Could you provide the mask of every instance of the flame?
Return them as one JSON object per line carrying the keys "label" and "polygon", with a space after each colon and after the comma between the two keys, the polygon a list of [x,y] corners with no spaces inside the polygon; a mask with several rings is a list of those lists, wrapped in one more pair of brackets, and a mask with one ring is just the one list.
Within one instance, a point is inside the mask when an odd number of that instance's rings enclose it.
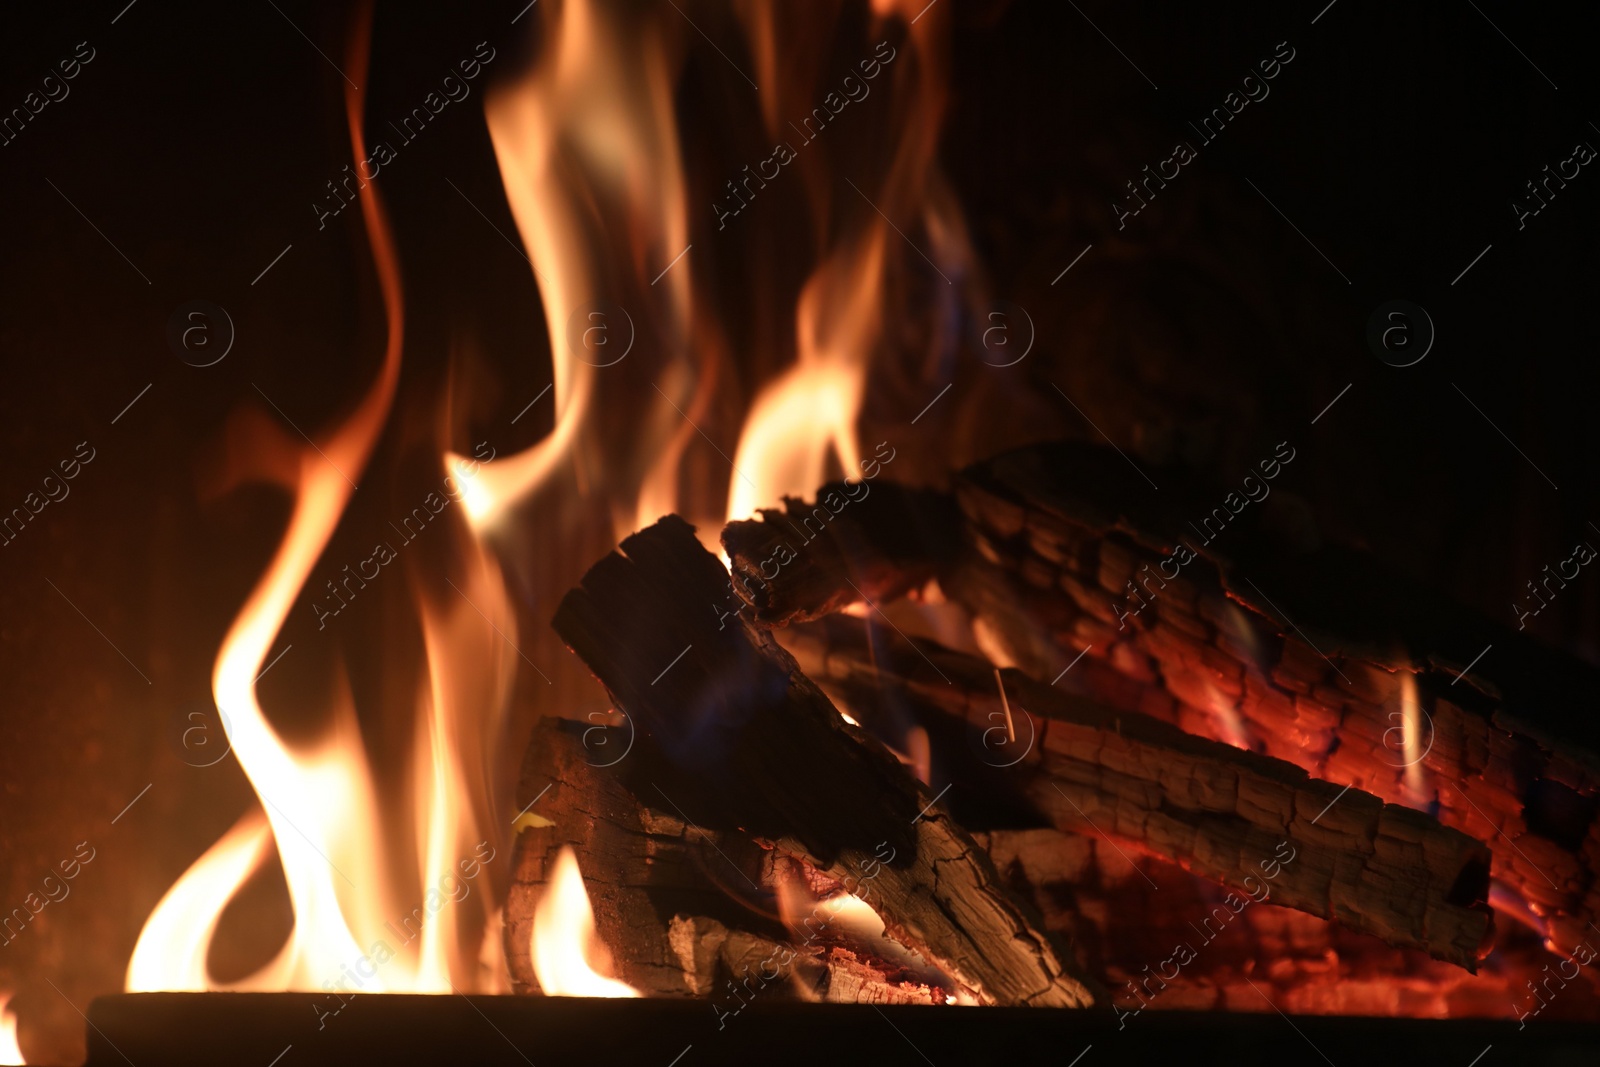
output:
{"label": "flame", "polygon": [[785,495],[808,497],[828,479],[827,462],[831,454],[848,473],[855,476],[860,456],[854,428],[864,382],[865,366],[859,359],[841,363],[838,352],[810,358],[802,356],[801,363],[763,391],[751,408],[733,463],[736,471],[730,484],[729,520],[752,518],[759,507],[770,507]]}
{"label": "flame", "polygon": [[[959,222],[937,176],[936,149],[946,96],[938,14],[919,27],[915,22],[928,6],[879,0],[872,5],[876,21],[897,15],[911,31],[904,48],[917,51],[917,65],[908,82],[909,120],[898,125],[890,162],[881,180],[836,194],[812,187],[812,207],[819,229],[861,217],[867,221],[848,230],[808,278],[797,303],[795,319],[797,358],[795,365],[762,390],[751,405],[734,459],[727,512],[728,520],[751,518],[759,507],[772,507],[784,495],[809,496],[828,479],[828,460],[835,460],[847,478],[861,476],[857,422],[872,356],[883,341],[883,318],[892,284],[905,272],[890,251],[906,239],[890,220],[899,217],[909,223],[921,216],[939,260],[959,259]],[[786,49],[778,38],[786,29],[778,17],[751,19],[751,52],[763,63],[763,79],[773,80]],[[810,110],[815,87],[802,79],[784,99],[762,100],[769,131],[776,134],[782,115]],[[816,153],[807,141],[800,152]]]}
{"label": "flame", "polygon": [[0,992],[0,1064],[17,1065],[26,1063],[17,1040],[17,1018],[8,1006],[13,994],[6,992]]}
{"label": "flame", "polygon": [[[421,884],[431,888],[459,875],[460,857],[477,843],[487,814],[475,812],[463,799],[474,796],[467,769],[484,781],[492,774],[494,744],[501,724],[494,716],[485,721],[484,709],[505,709],[515,677],[515,616],[496,560],[474,542],[467,575],[443,608],[422,603],[421,617],[430,688],[420,703],[416,788]],[[431,922],[423,925],[413,991],[450,992],[455,988],[451,974],[468,971],[472,952],[458,940],[455,922]]]}
{"label": "flame", "polygon": [[[664,322],[661,349],[677,349],[690,316],[690,269],[673,260],[690,246],[671,66],[659,19],[585,0],[543,8],[542,51],[520,79],[486,96],[485,117],[509,206],[540,288],[551,355],[556,419],[551,433],[528,449],[485,465],[479,475],[482,488],[470,511],[475,527],[484,530],[549,479],[589,430],[604,374],[606,390],[622,388],[622,371],[607,369],[636,347],[634,332]],[[674,427],[636,434],[632,477],[612,479],[611,491],[631,504],[618,523],[620,536],[675,509],[676,468],[694,427],[674,418]],[[690,403],[690,419],[709,397],[709,376]],[[661,395],[683,395],[670,379]],[[611,439],[605,453],[620,451]]]}
{"label": "flame", "polygon": [[201,992],[215,987],[207,973],[206,955],[227,901],[266,858],[272,839],[269,825],[259,811],[248,812],[169,889],[148,918],[140,934],[127,970],[126,989],[130,992],[173,991]]}
{"label": "flame", "polygon": [[1402,739],[1404,759],[1404,782],[1410,803],[1421,803],[1427,801],[1425,771],[1421,763],[1431,747],[1431,723],[1424,725],[1425,716],[1420,707],[1415,677],[1405,672],[1401,678]]}
{"label": "flame", "polygon": [[[1517,922],[1538,934],[1541,942],[1548,942],[1549,936],[1548,924],[1529,904],[1524,896],[1514,888],[1495,878],[1490,883],[1488,902],[1495,911]],[[1552,945],[1546,944],[1553,951],[1561,951]]]}
{"label": "flame", "polygon": [[[387,340],[382,367],[350,416],[309,446],[259,439],[248,466],[280,472],[295,500],[283,540],[222,642],[211,679],[214,699],[229,721],[232,750],[264,807],[248,813],[180,878],[153,911],[140,935],[127,975],[127,990],[321,990],[356,971],[360,989],[448,993],[455,945],[450,921],[426,923],[416,950],[407,937],[398,951],[383,938],[407,893],[392,880],[377,843],[386,839],[352,699],[341,689],[329,710],[330,725],[320,740],[293,748],[271,727],[254,687],[285,619],[333,533],[389,415],[400,371],[403,317],[399,266],[387,218],[372,184],[360,189],[362,213],[387,314]],[[492,705],[505,681],[504,670],[484,672],[490,681],[469,681],[477,669],[447,668],[446,644],[498,647],[483,633],[495,624],[461,623],[469,607],[454,611],[424,611],[423,630],[431,672],[423,707],[418,784],[422,885],[432,888],[452,869],[461,844],[474,828],[454,735],[465,704]],[[209,976],[205,959],[224,907],[264,859],[269,842],[277,850],[294,918],[292,935],[274,959],[241,981],[222,985]],[[357,83],[365,83],[371,9],[359,9],[348,70]],[[358,89],[346,92],[346,114],[352,146],[363,145]],[[469,584],[481,598],[493,568],[480,557]],[[367,952],[381,964],[398,953],[402,959],[379,974]]]}
{"label": "flame", "polygon": [[530,948],[535,974],[546,995],[619,998],[638,997],[639,993],[627,984],[599,973],[587,958],[589,946],[598,945],[592,909],[574,853],[570,847],[563,846],[556,859],[547,888],[536,909],[530,939]]}
{"label": "flame", "polygon": [[[148,918],[128,969],[128,989],[322,989],[357,972],[362,991],[446,992],[463,983],[479,988],[477,946],[464,945],[459,916],[432,917],[396,950],[385,940],[418,887],[432,895],[490,820],[483,784],[492,780],[493,738],[516,678],[516,614],[487,536],[521,502],[570,479],[579,497],[599,499],[619,535],[669,512],[744,515],[789,493],[811,493],[838,467],[857,476],[861,458],[857,427],[873,355],[885,345],[886,308],[925,273],[893,219],[923,241],[954,275],[963,239],[954,198],[936,174],[937,130],[944,106],[943,11],[876,1],[872,18],[910,26],[901,48],[915,52],[878,85],[907,102],[876,117],[895,131],[875,172],[855,174],[861,201],[836,198],[825,164],[833,145],[815,148],[795,170],[822,241],[792,303],[795,364],[757,383],[740,429],[714,423],[724,348],[716,323],[696,316],[695,268],[678,118],[678,73],[693,42],[679,12],[570,0],[538,7],[537,55],[525,71],[485,92],[484,115],[507,202],[538,287],[551,361],[552,429],[525,450],[480,463],[446,450],[441,467],[455,482],[469,533],[451,561],[448,593],[415,581],[422,646],[410,803],[393,816],[412,830],[405,852],[392,855],[352,697],[342,682],[323,712],[328,727],[315,741],[292,745],[273,728],[254,688],[284,623],[341,519],[390,415],[400,368],[403,318],[399,265],[385,212],[372,183],[360,188],[362,214],[388,316],[383,365],[348,418],[315,435],[316,443],[246,441],[248,466],[272,472],[294,501],[282,541],[221,644],[213,671],[212,696],[229,721],[233,752],[261,801],[183,874]],[[534,931],[534,959],[547,992],[635,996],[587,962],[594,921],[574,857],[561,856]],[[237,983],[215,982],[205,962],[227,903],[275,853],[294,915],[291,936],[274,959]],[[810,111],[819,83],[784,56],[789,16],[756,14],[736,11],[774,93],[757,101],[770,133],[783,116]],[[684,501],[679,471],[696,436],[735,446],[728,489],[712,484],[705,501]],[[372,7],[358,9],[347,68],[346,115],[354,158],[364,156],[360,100],[367,73]],[[599,305],[627,322],[607,321],[606,348],[591,344]]]}

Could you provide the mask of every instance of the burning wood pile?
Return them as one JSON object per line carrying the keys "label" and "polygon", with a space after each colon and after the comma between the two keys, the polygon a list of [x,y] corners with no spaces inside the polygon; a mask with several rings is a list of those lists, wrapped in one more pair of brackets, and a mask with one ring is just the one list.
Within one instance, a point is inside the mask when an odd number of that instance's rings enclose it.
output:
{"label": "burning wood pile", "polygon": [[[579,922],[610,951],[612,978],[577,969],[623,994],[709,997],[724,1024],[755,996],[873,1002],[1115,1007],[1125,1017],[1148,1006],[1509,1017],[1524,986],[1582,961],[1597,901],[1592,891],[1597,763],[1582,739],[1559,739],[1537,727],[1539,701],[1583,668],[1548,657],[1485,624],[1462,619],[1351,554],[1318,547],[1269,508],[1229,529],[1229,547],[1252,561],[1247,572],[1171,519],[1129,500],[1116,455],[1061,444],[1024,449],[961,472],[951,493],[881,484],[848,508],[831,506],[860,484],[832,485],[721,532],[732,575],[675,515],[626,538],[563,599],[554,628],[611,694],[613,711],[585,722],[544,720],[528,748],[505,947],[515,989],[567,993],[572,968],[537,958],[541,923]],[[1318,603],[1293,581],[1298,568],[1352,594],[1355,606]],[[562,878],[575,857],[592,898],[561,919]],[[1556,1010],[1580,1015],[1596,1002],[1588,970]]]}

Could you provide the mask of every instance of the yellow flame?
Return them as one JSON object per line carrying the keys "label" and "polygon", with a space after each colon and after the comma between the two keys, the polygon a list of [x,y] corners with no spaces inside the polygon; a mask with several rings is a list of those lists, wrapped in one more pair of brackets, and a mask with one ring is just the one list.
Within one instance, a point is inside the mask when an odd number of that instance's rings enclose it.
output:
{"label": "yellow flame", "polygon": [[[927,6],[910,1],[874,0],[875,19],[897,16],[911,31],[902,48],[917,54],[898,63],[915,66],[907,78],[889,77],[906,88],[908,118],[895,126],[887,171],[874,181],[862,178],[854,192],[839,193],[840,201],[814,183],[810,187],[815,224],[824,231],[844,221],[850,225],[808,278],[795,308],[796,365],[764,387],[750,407],[735,455],[729,487],[727,519],[750,519],[758,508],[774,506],[785,495],[810,496],[828,477],[830,460],[836,461],[845,478],[861,477],[857,423],[871,359],[883,340],[883,316],[899,262],[889,255],[890,243],[903,240],[890,220],[899,217],[903,227],[924,220],[938,257],[959,252],[953,199],[943,195],[936,160],[938,129],[945,102],[943,50],[935,39],[944,32],[941,13],[915,25]],[[778,58],[792,51],[779,36],[790,29],[782,17],[746,15],[751,50],[768,80],[777,76]],[[816,83],[803,80],[777,90],[790,93],[783,102],[763,100],[764,118],[775,131],[780,112],[809,110]],[[803,154],[823,150],[801,146]]]}
{"label": "yellow flame", "polygon": [[847,477],[859,477],[859,450],[855,428],[870,352],[877,339],[882,288],[883,246],[882,227],[874,227],[861,250],[842,254],[818,269],[801,296],[797,318],[799,353],[798,364],[762,391],[750,408],[734,459],[729,494],[728,519],[752,518],[757,508],[775,505],[783,495],[810,497],[827,478],[829,458],[835,458]]}
{"label": "yellow flame", "polygon": [[[233,753],[263,804],[263,813],[247,815],[179,879],[147,920],[129,967],[129,990],[222,989],[208,974],[205,958],[222,911],[262,860],[268,840],[276,846],[294,917],[292,935],[274,960],[228,989],[318,991],[367,959],[363,944],[375,948],[402,890],[388,879],[377,845],[385,836],[352,700],[341,690],[330,711],[331,726],[320,740],[296,750],[271,727],[258,701],[255,683],[295,600],[330,539],[388,417],[401,365],[403,310],[398,261],[383,206],[370,183],[360,190],[362,211],[387,314],[387,341],[381,370],[351,415],[316,443],[259,465],[288,473],[295,503],[282,542],[222,642],[212,677],[212,695],[229,722]],[[457,844],[466,819],[459,812],[462,792],[445,726],[436,718],[428,720],[428,766],[418,793],[427,809],[424,877],[433,876],[444,864],[441,852]],[[364,990],[447,991],[451,938],[432,930],[412,957],[361,984]],[[371,7],[361,9],[350,60],[352,78],[365,82]],[[363,144],[358,89],[346,92],[346,114],[352,147]],[[430,708],[442,716],[459,700],[435,677]]]}
{"label": "yellow flame", "polygon": [[[515,642],[515,619],[497,563],[480,546],[474,545],[468,571],[443,608],[421,603],[421,617],[430,688],[421,698],[415,788],[422,886],[437,887],[446,879],[462,879],[461,859],[480,840],[480,826],[488,813],[474,812],[466,799],[473,796],[471,776],[484,781],[492,774],[493,743],[502,723],[487,710],[505,708],[517,667],[508,642]],[[470,972],[473,955],[457,936],[457,925],[451,917],[423,925],[412,991],[446,993],[457,987],[451,975]]]}
{"label": "yellow flame", "polygon": [[1405,765],[1405,787],[1412,802],[1420,802],[1426,799],[1425,789],[1426,779],[1422,762],[1426,754],[1424,746],[1426,733],[1414,676],[1403,672],[1401,679],[1402,734]]}
{"label": "yellow flame", "polygon": [[125,982],[127,992],[181,991],[200,992],[217,987],[207,975],[206,956],[227,901],[265,859],[272,841],[269,825],[259,811],[247,813],[195,863],[163,897],[144,924],[130,961]]}
{"label": "yellow flame", "polygon": [[494,496],[482,480],[481,471],[469,467],[466,460],[448,453],[445,457],[446,467],[452,471],[460,489],[462,503],[471,525],[477,527],[485,523],[493,516],[496,506]]}
{"label": "yellow flame", "polygon": [[592,909],[574,853],[569,847],[563,846],[556,859],[548,885],[535,911],[530,947],[535,974],[546,995],[622,998],[641,996],[637,991],[625,983],[599,973],[586,957],[586,949],[597,941]]}
{"label": "yellow flame", "polygon": [[[485,528],[544,483],[579,443],[605,373],[619,383],[630,368],[607,366],[649,321],[662,320],[670,334],[660,342],[667,349],[689,320],[691,269],[680,262],[652,283],[649,279],[689,246],[682,165],[673,106],[673,78],[658,19],[587,0],[572,0],[546,12],[541,54],[519,79],[487,94],[485,116],[508,204],[540,288],[552,362],[555,422],[550,434],[524,451],[486,463],[478,475],[482,486],[469,511],[476,528]],[[678,458],[693,428],[683,424],[665,437],[645,433],[635,445],[635,465],[651,467],[640,511],[672,511]],[[588,344],[592,310],[602,305],[608,348]],[[637,473],[611,489],[620,496],[638,495]],[[636,516],[629,512],[620,533],[635,528]]]}
{"label": "yellow flame", "polygon": [[26,1061],[21,1052],[17,1039],[17,1020],[15,1014],[8,1007],[12,994],[8,992],[0,992],[0,1064],[13,1065],[25,1064]]}

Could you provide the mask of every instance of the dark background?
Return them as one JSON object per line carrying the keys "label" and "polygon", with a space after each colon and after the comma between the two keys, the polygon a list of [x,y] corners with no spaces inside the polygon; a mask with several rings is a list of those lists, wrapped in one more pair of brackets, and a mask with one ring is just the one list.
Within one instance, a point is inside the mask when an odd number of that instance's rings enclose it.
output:
{"label": "dark background", "polygon": [[[949,380],[962,384],[909,438],[907,474],[923,479],[1028,438],[1108,436],[1135,457],[1181,463],[1229,484],[1286,438],[1301,454],[1278,490],[1303,497],[1325,538],[1361,545],[1471,610],[1513,625],[1512,598],[1581,539],[1598,545],[1593,460],[1595,225],[1600,193],[1589,166],[1519,232],[1510,204],[1541,170],[1594,143],[1594,16],[1570,5],[1334,3],[1258,4],[939,3],[954,24],[943,158],[981,261],[973,289],[1029,309],[1039,332],[1034,356],[1002,377],[970,356],[982,319],[967,315],[955,363],[897,372],[868,394],[864,424],[903,424]],[[0,957],[0,986],[17,991],[26,1047],[70,1055],[76,1005],[116,988],[142,920],[165,889],[251,802],[236,765],[194,769],[178,760],[172,723],[192,701],[206,701],[215,646],[281,535],[286,499],[262,488],[201,500],[226,416],[267,396],[308,433],[344,414],[374,375],[384,346],[382,310],[358,213],[348,210],[319,232],[312,207],[350,157],[342,112],[343,64],[348,10],[305,3],[219,5],[118,1],[0,15],[0,109],[10,110],[83,40],[97,55],[0,155],[1,510],[9,511],[84,440],[97,457],[0,555],[0,911],[9,911],[84,839],[98,850],[64,902],[50,905]],[[486,82],[520,69],[539,11],[511,26],[523,0],[492,4],[379,5],[366,101],[369,124],[409,109],[483,39],[498,51],[466,102],[451,104],[377,179],[397,234],[408,309],[404,377],[386,435],[319,573],[368,554],[372,529],[413,502],[438,449],[438,397],[451,385],[464,393],[448,443],[461,452],[491,436],[501,453],[527,447],[550,429],[550,407],[507,421],[551,380],[538,292],[516,240],[480,109]],[[762,155],[738,129],[757,115],[740,79],[687,27],[679,112],[697,206],[726,175]],[[392,659],[415,650],[415,634],[386,632],[377,596],[341,633],[318,635],[303,604],[280,639],[298,648],[261,688],[290,731],[357,643],[389,640]],[[742,259],[762,230],[717,243],[711,210],[690,207],[696,277],[736,330],[747,297]],[[1439,336],[1423,363],[1396,369],[1376,359],[1363,338],[1369,314],[1394,298],[1426,307]],[[165,340],[172,310],[194,298],[225,306],[238,332],[230,356],[209,369],[184,365]],[[1551,645],[1600,661],[1596,583],[1585,573],[1529,626]],[[1297,55],[1211,145],[1188,130],[1283,40]],[[1120,232],[1109,204],[1181,139],[1200,155]],[[512,574],[527,598],[522,651],[545,666],[562,659],[535,578]],[[384,655],[349,656],[357,698],[380,706],[391,693]],[[687,4],[699,25],[742,65],[749,61],[733,21]],[[843,62],[860,53],[860,14],[846,14],[837,29]],[[744,394],[783,358],[777,352],[730,387]],[[554,569],[574,578],[591,559],[585,548]],[[779,193],[751,210],[785,211]]]}

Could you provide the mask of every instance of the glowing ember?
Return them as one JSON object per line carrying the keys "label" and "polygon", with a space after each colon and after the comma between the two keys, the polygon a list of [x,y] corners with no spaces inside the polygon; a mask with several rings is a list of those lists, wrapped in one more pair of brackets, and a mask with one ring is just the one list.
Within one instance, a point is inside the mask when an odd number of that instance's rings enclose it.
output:
{"label": "glowing ember", "polygon": [[601,974],[590,961],[593,945],[604,951],[596,935],[593,913],[573,851],[564,846],[558,854],[546,891],[535,912],[530,945],[534,971],[546,995],[627,998],[641,996],[630,985]]}

